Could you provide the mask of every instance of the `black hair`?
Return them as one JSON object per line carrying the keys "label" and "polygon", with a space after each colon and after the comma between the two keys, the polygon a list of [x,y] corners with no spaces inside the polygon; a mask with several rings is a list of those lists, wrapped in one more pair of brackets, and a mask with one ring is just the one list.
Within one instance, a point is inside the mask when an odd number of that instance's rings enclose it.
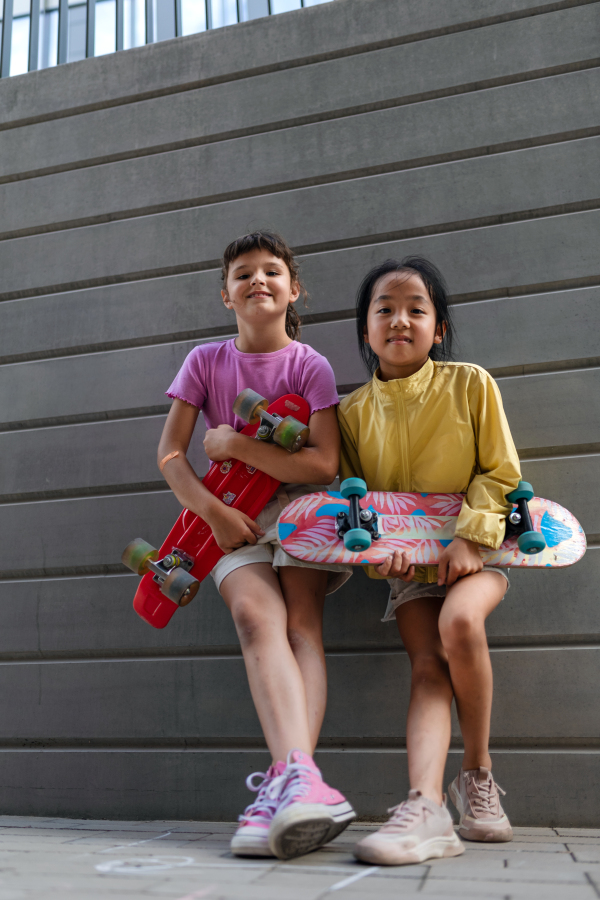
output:
{"label": "black hair", "polygon": [[[308,295],[300,277],[298,264],[293,252],[285,240],[277,233],[265,231],[256,231],[242,236],[230,243],[225,249],[222,260],[221,273],[222,282],[225,287],[230,264],[241,255],[257,249],[269,251],[275,256],[282,260],[289,269],[292,285],[297,284],[305,305]],[[301,329],[301,319],[293,304],[288,302],[285,325],[286,334],[293,340],[299,340]]]}
{"label": "black hair", "polygon": [[433,263],[422,257],[410,256],[400,261],[388,259],[371,269],[359,286],[356,302],[356,323],[360,355],[370,374],[373,375],[379,365],[379,359],[369,344],[365,342],[364,334],[367,324],[367,318],[375,286],[378,280],[389,273],[394,272],[418,275],[424,283],[436,311],[437,325],[445,324],[446,329],[441,343],[432,345],[428,355],[432,360],[446,362],[452,359],[452,347],[454,336],[454,329],[448,301],[448,289],[441,273]]}

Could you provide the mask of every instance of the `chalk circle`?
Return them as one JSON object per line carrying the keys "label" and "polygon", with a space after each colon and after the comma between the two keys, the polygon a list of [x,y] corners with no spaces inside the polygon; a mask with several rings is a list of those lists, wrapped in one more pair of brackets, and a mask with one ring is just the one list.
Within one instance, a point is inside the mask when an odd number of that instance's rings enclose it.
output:
{"label": "chalk circle", "polygon": [[107,874],[135,874],[144,875],[175,868],[188,866],[194,864],[194,859],[190,857],[176,856],[153,856],[149,857],[131,858],[123,860],[111,860],[96,865],[95,869],[99,872]]}

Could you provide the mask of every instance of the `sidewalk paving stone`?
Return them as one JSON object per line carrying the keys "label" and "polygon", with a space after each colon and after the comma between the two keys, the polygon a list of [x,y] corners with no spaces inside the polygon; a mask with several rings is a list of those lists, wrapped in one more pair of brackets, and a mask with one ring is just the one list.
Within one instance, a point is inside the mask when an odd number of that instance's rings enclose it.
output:
{"label": "sidewalk paving stone", "polygon": [[366,866],[355,861],[352,851],[356,841],[378,827],[378,823],[360,823],[349,828],[330,845],[301,859],[283,862],[271,858],[241,859],[232,856],[228,845],[236,823],[182,822],[113,822],[1,816],[0,821],[0,900],[191,900],[381,900],[422,898],[445,900],[597,900],[600,896],[600,829],[516,828],[514,841],[507,844],[479,844],[465,842],[465,854],[449,860],[431,860],[419,866],[387,867]]}

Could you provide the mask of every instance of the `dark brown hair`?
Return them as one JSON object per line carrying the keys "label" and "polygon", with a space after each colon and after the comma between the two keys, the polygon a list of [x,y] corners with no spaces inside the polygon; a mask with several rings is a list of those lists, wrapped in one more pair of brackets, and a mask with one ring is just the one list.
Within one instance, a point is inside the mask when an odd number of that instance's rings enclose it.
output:
{"label": "dark brown hair", "polygon": [[[285,263],[289,270],[292,284],[297,284],[305,305],[308,295],[299,275],[299,266],[292,251],[284,239],[278,234],[265,231],[255,231],[238,238],[229,244],[225,249],[222,260],[221,273],[222,281],[225,288],[230,265],[240,256],[257,249],[268,251]],[[301,329],[301,319],[293,304],[289,303],[287,307],[285,325],[286,334],[293,340],[299,340]]]}

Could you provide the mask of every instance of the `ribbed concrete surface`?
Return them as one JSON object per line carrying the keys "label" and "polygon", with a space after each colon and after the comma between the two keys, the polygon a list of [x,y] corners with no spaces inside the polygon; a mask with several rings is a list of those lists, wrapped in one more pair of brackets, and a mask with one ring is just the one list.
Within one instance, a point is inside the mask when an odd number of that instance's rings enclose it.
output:
{"label": "ribbed concrete surface", "polygon": [[[267,763],[232,624],[211,582],[163,633],[148,628],[130,609],[136,581],[119,563],[122,546],[138,533],[159,544],[179,509],[156,469],[155,448],[169,404],[163,392],[193,345],[234,334],[234,321],[219,300],[218,259],[227,241],[254,226],[277,227],[298,251],[311,297],[302,338],[330,358],[341,391],[365,381],[355,345],[353,310],[355,288],[367,268],[387,257],[419,253],[434,259],[449,280],[459,335],[458,358],[484,365],[497,378],[527,478],[539,492],[571,508],[589,534],[591,549],[573,570],[514,572],[511,590],[488,624],[497,687],[491,734],[497,778],[508,792],[506,807],[516,825],[595,826],[598,820],[600,732],[596,688],[600,671],[599,366],[600,286],[599,115],[600,3],[581,0],[338,0],[330,4],[0,81],[0,684],[5,703],[0,721],[0,806],[9,814],[234,820],[247,801],[243,777]],[[407,660],[393,626],[381,624],[386,588],[359,574],[326,604],[330,700],[319,758],[329,780],[348,793],[362,815],[379,816],[406,791],[405,718],[409,677]],[[199,428],[190,453],[199,473],[206,470]],[[592,890],[577,868],[572,896]],[[451,778],[459,760],[458,732],[447,770]]]}

